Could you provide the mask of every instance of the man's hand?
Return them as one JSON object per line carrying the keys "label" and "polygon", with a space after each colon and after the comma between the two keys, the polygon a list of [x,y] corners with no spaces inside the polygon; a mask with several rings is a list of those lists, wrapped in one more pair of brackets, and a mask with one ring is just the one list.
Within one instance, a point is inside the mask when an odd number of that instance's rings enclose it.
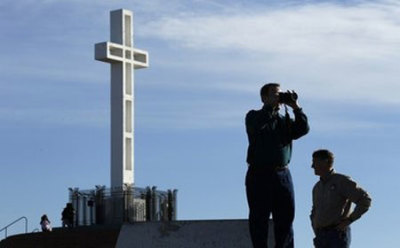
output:
{"label": "man's hand", "polygon": [[342,220],[341,221],[337,227],[337,230],[341,231],[345,231],[348,226],[352,223],[350,219],[348,218],[346,218]]}
{"label": "man's hand", "polygon": [[[288,107],[289,106],[294,110],[299,109],[300,107],[298,103],[297,99],[295,100],[287,103]],[[291,94],[295,94],[295,91],[294,90],[290,91],[288,90],[287,92]]]}

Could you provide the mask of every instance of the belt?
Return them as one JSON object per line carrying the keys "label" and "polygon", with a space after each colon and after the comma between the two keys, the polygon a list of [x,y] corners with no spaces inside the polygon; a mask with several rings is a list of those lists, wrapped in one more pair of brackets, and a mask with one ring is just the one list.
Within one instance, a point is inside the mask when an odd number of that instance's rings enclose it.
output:
{"label": "belt", "polygon": [[284,170],[288,169],[288,165],[271,165],[273,166],[269,165],[263,166],[249,165],[249,168],[256,170],[274,171],[276,172],[280,171],[284,171]]}
{"label": "belt", "polygon": [[276,171],[282,171],[288,169],[288,165],[286,165],[284,166],[275,167],[274,169]]}
{"label": "belt", "polygon": [[330,225],[328,226],[316,228],[317,231],[331,231],[335,230],[336,232],[337,228],[337,225]]}

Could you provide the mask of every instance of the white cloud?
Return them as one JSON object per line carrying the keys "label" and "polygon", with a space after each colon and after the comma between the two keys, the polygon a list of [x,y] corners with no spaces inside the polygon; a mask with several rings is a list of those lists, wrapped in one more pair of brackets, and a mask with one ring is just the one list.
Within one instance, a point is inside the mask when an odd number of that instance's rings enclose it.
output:
{"label": "white cloud", "polygon": [[102,127],[109,125],[109,113],[105,110],[105,111],[93,109],[90,110],[86,109],[58,109],[49,107],[47,108],[29,108],[25,107],[23,108],[0,108],[0,120],[4,126],[8,123],[12,123],[12,125],[29,123],[29,126],[45,125],[68,126]]}
{"label": "white cloud", "polygon": [[[185,46],[198,49],[210,48],[215,49],[242,49],[246,51],[261,53],[270,53],[310,55],[328,55],[334,57],[350,56],[379,58],[399,49],[395,46],[400,40],[400,35],[398,31],[400,18],[393,17],[400,13],[400,5],[370,4],[351,6],[344,6],[332,4],[309,4],[302,6],[295,6],[291,8],[244,11],[238,10],[233,14],[217,14],[213,15],[201,14],[181,15],[177,17],[166,17],[149,23],[142,33],[147,35],[175,41]],[[370,53],[364,53],[368,49]]]}
{"label": "white cloud", "polygon": [[[397,96],[400,90],[398,64],[400,57],[400,3],[391,1],[378,1],[373,3],[365,2],[352,5],[345,5],[330,3],[313,3],[276,8],[242,9],[227,11],[222,14],[211,13],[182,13],[176,16],[170,16],[147,23],[142,29],[141,36],[168,41],[173,46],[182,48],[181,53],[195,53],[202,52],[216,58],[202,61],[192,58],[177,63],[173,61],[174,66],[188,69],[192,67],[211,73],[229,73],[257,75],[249,78],[268,78],[264,81],[280,81],[288,87],[301,90],[306,97],[320,98],[329,101],[356,101],[365,100],[378,103],[400,104],[400,100]],[[251,88],[258,87],[259,82],[247,83],[232,80],[226,83],[210,82],[209,87],[217,87],[224,90],[237,89],[252,92]],[[231,52],[222,59],[218,59],[222,50]]]}
{"label": "white cloud", "polygon": [[[364,102],[368,104],[400,104],[398,94],[400,90],[398,64],[400,57],[400,3],[393,1],[378,1],[347,5],[327,3],[287,4],[240,4],[224,5],[217,1],[176,1],[166,7],[164,1],[125,1],[121,6],[120,2],[99,1],[92,5],[76,1],[54,0],[35,5],[34,11],[18,18],[11,12],[0,17],[8,21],[0,25],[8,35],[1,42],[4,57],[0,61],[1,81],[42,80],[54,82],[109,82],[109,66],[93,60],[93,43],[108,40],[108,11],[122,7],[134,10],[136,39],[141,49],[150,50],[150,68],[140,73],[139,83],[146,87],[163,90],[173,88],[175,94],[190,94],[202,91],[203,97],[195,103],[188,103],[178,97],[171,100],[174,104],[170,105],[160,102],[153,106],[143,102],[146,110],[140,117],[144,124],[163,123],[171,127],[232,127],[242,123],[243,115],[253,102],[243,102],[254,96],[254,103],[259,104],[258,91],[263,82],[280,81],[285,89],[297,89],[302,99],[338,103]],[[2,119],[18,121],[23,119],[63,123],[65,118],[55,113],[46,118],[46,112],[57,110],[41,109],[29,111],[17,110],[4,113]],[[71,124],[97,125],[99,118],[95,109],[88,119],[95,120],[87,122],[85,118],[76,118],[75,113],[65,113]],[[58,16],[43,15],[53,8],[58,8],[60,2],[72,11],[60,12]],[[34,0],[21,3],[14,3],[14,11],[34,5]],[[28,23],[30,27],[24,37],[18,29]],[[93,110],[88,109],[77,115],[84,116]],[[18,46],[16,53],[7,47]],[[223,97],[226,105],[217,103]],[[189,8],[190,3],[199,8]]]}
{"label": "white cloud", "polygon": [[324,119],[312,119],[312,128],[313,132],[321,132],[326,133],[332,132],[336,134],[346,132],[362,132],[366,130],[381,130],[387,128],[394,128],[394,125],[386,123],[374,121],[357,120],[351,119],[342,119],[338,117],[332,117]]}

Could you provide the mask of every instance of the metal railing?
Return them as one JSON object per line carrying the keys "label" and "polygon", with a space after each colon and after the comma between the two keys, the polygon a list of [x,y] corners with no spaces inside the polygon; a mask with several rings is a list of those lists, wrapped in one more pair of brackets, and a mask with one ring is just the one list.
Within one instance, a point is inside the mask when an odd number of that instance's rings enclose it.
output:
{"label": "metal railing", "polygon": [[25,233],[29,232],[28,231],[28,219],[24,216],[22,216],[11,223],[7,225],[1,229],[0,230],[0,234],[3,231],[5,231],[5,238],[7,238],[7,231],[8,227],[9,227],[22,220],[25,220]]}
{"label": "metal railing", "polygon": [[177,190],[159,191],[156,186],[151,187],[141,188],[128,185],[120,188],[107,188],[98,184],[94,190],[79,190],[79,188],[69,188],[69,203],[72,204],[75,211],[73,220],[74,226],[115,223],[153,221],[169,221],[176,220],[177,200]]}

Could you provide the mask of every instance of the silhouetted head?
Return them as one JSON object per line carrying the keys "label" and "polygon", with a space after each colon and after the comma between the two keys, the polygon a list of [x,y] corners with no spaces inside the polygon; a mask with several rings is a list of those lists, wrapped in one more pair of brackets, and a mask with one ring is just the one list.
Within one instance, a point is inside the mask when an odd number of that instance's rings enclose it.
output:
{"label": "silhouetted head", "polygon": [[312,167],[314,170],[315,175],[321,176],[322,177],[328,174],[333,168],[334,158],[334,154],[330,151],[326,149],[321,149],[314,151],[314,152],[312,156]]}
{"label": "silhouetted head", "polygon": [[278,83],[267,83],[261,88],[260,92],[261,100],[264,104],[265,105],[269,105],[273,107],[277,107],[279,104],[279,100],[280,84]]}

